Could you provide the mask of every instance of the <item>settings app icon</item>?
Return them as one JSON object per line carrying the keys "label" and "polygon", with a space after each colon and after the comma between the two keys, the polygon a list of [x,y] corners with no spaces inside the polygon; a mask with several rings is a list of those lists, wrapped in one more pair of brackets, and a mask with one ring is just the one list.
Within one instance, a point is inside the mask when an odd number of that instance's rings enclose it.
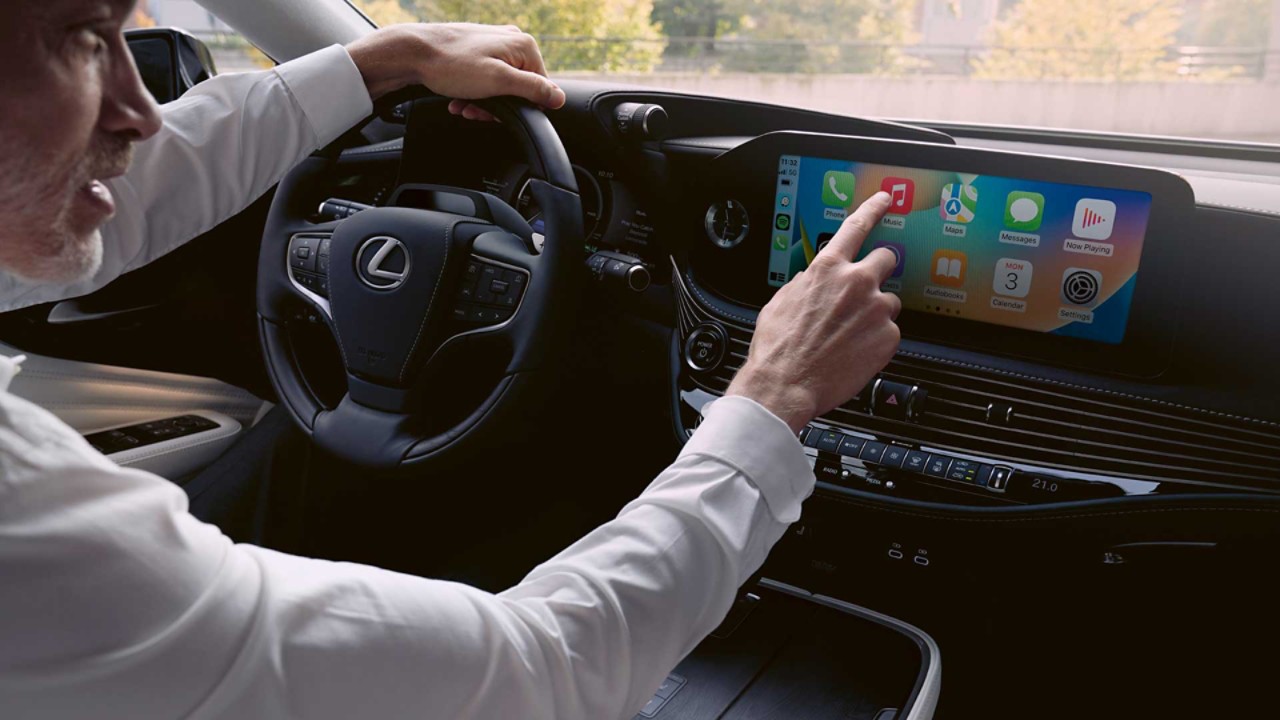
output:
{"label": "settings app icon", "polygon": [[1062,287],[1062,300],[1072,305],[1084,307],[1092,307],[1096,305],[1102,286],[1102,276],[1100,272],[1088,269],[1070,267],[1064,272]]}

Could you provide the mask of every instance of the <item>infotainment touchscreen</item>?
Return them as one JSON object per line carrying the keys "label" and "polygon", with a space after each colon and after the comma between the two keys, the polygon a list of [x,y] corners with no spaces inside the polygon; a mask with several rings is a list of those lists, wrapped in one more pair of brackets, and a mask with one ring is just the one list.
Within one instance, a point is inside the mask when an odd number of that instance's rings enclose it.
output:
{"label": "infotainment touchscreen", "polygon": [[899,262],[884,289],[897,293],[907,309],[1113,344],[1124,341],[1153,196],[1145,192],[964,173],[962,168],[955,171],[927,170],[783,154],[779,161],[767,282],[777,288],[805,269],[851,211],[881,189],[891,195],[891,209],[866,240],[860,258],[878,247],[890,248]]}

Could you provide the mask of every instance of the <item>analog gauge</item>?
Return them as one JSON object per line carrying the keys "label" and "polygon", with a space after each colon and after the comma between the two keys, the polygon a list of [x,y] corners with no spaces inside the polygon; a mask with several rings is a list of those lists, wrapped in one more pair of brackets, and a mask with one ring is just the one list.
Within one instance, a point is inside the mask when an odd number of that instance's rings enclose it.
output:
{"label": "analog gauge", "polygon": [[704,221],[705,230],[709,239],[717,246],[726,249],[736,247],[746,236],[749,229],[749,219],[745,207],[735,199],[714,203],[708,208]]}
{"label": "analog gauge", "polygon": [[[599,227],[603,210],[604,198],[599,184],[590,172],[574,164],[573,169],[579,188],[583,210],[584,239],[590,243],[593,235]],[[530,178],[526,177],[522,182],[516,200],[516,208],[538,234],[544,234],[541,213],[530,191]]]}

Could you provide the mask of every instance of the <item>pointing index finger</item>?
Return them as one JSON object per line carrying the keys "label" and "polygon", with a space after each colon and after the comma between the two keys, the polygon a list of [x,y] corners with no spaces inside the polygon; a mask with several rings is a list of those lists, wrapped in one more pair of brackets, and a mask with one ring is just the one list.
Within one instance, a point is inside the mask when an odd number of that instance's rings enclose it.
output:
{"label": "pointing index finger", "polygon": [[864,202],[849,216],[845,219],[836,234],[824,249],[823,253],[832,253],[840,260],[851,262],[856,257],[869,233],[885,214],[890,206],[890,195],[882,191],[873,195]]}

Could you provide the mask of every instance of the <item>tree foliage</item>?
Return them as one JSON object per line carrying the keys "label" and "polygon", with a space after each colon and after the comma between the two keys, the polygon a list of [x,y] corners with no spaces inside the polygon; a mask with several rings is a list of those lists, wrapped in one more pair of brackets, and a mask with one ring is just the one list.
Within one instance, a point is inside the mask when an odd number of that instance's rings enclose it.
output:
{"label": "tree foliage", "polygon": [[356,4],[379,25],[412,21],[451,22],[471,22],[491,24],[513,24],[538,38],[549,70],[646,71],[652,69],[665,46],[656,26],[651,22],[652,0],[356,0]]}
{"label": "tree foliage", "polygon": [[735,71],[863,73],[896,71],[910,63],[897,46],[914,41],[914,16],[920,0],[809,0],[803,3],[792,0],[655,0],[653,18],[672,39],[667,55],[681,53],[719,61],[720,69]]}
{"label": "tree foliage", "polygon": [[1021,0],[992,29],[992,52],[974,62],[974,76],[993,79],[1038,79],[1139,80],[1156,77],[1168,77],[1176,71],[1176,62],[1169,59],[1169,51],[1175,46],[1181,18],[1181,8],[1178,0],[1095,0],[1091,2],[1064,2],[1060,0]]}
{"label": "tree foliage", "polygon": [[1261,48],[1267,45],[1273,5],[1273,0],[1204,0],[1195,13],[1195,23],[1189,23],[1184,33],[1183,41],[1191,45],[1243,48]]}

